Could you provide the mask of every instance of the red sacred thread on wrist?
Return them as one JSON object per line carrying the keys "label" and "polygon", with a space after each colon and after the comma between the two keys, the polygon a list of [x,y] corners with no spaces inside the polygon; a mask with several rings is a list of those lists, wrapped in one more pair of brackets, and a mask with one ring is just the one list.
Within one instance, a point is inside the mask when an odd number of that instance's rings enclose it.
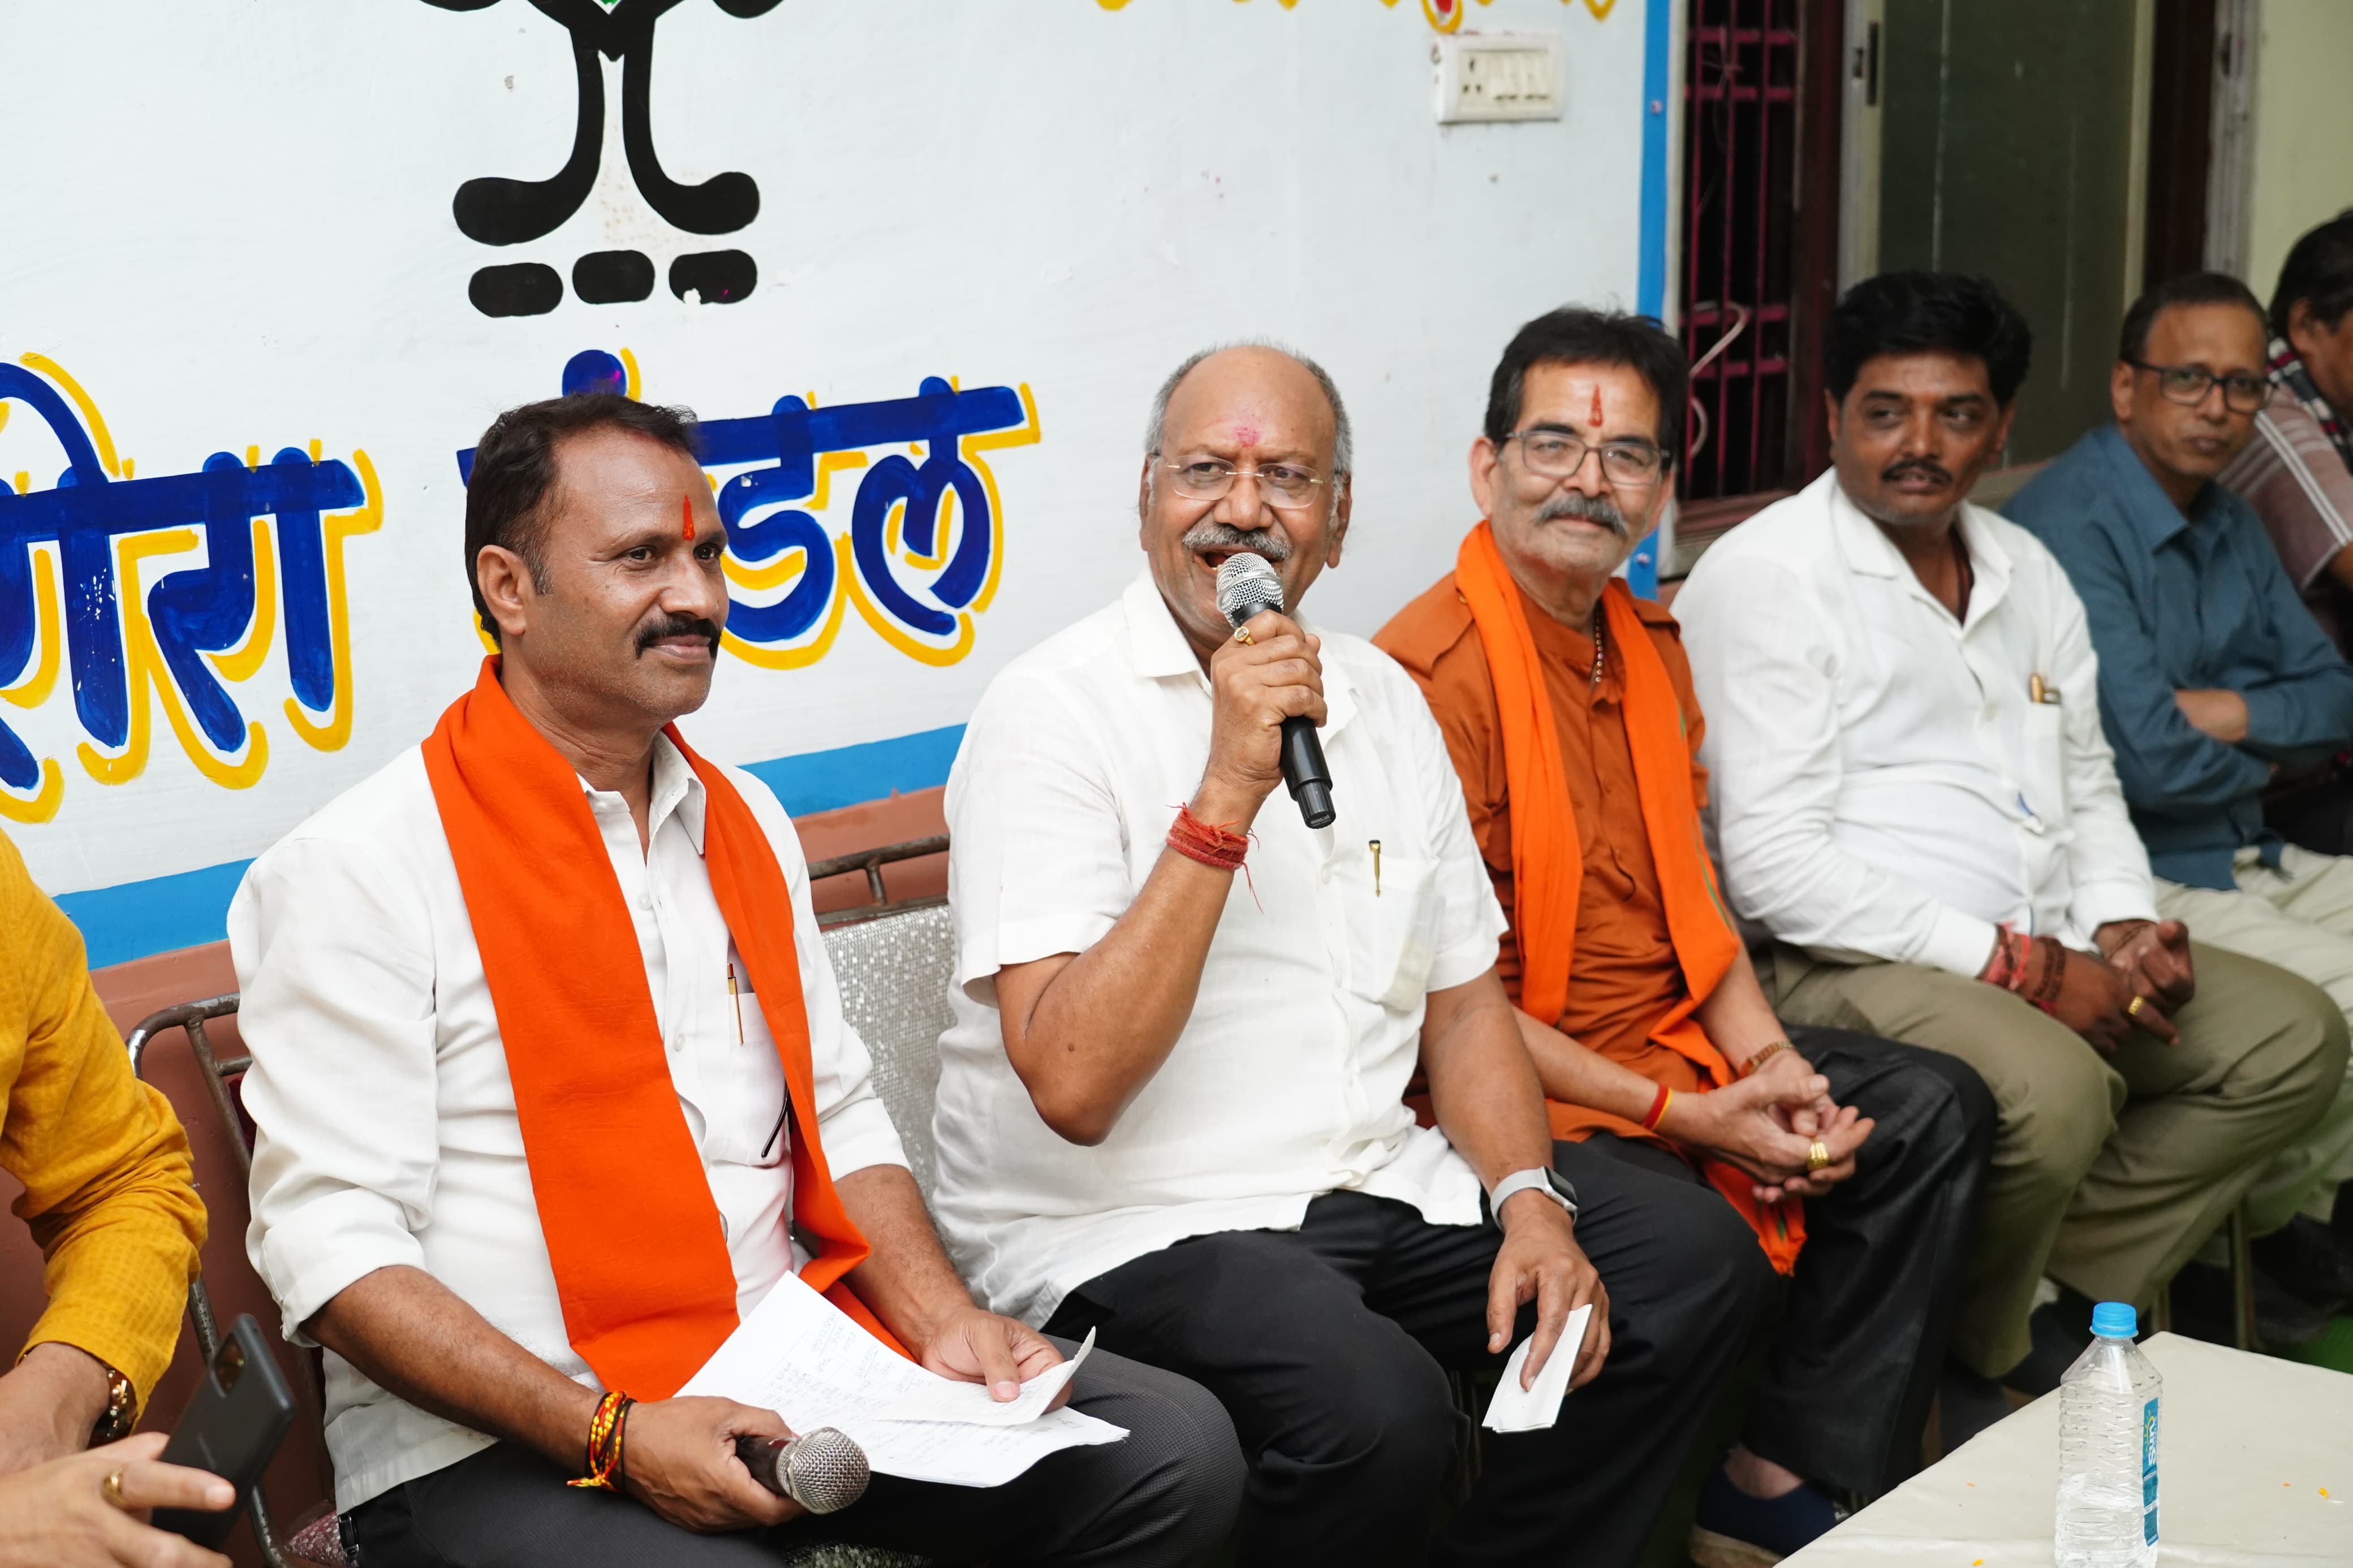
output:
{"label": "red sacred thread on wrist", "polygon": [[634,1402],[619,1392],[608,1392],[602,1396],[593,1415],[586,1446],[586,1474],[565,1483],[570,1487],[603,1489],[615,1489],[615,1479],[620,1469],[623,1436],[628,1413]]}
{"label": "red sacred thread on wrist", "polygon": [[1228,825],[1203,823],[1186,806],[1178,806],[1176,817],[1166,839],[1168,847],[1197,862],[1227,871],[1242,868],[1249,844],[1248,836],[1232,832]]}
{"label": "red sacred thread on wrist", "polygon": [[1658,1089],[1651,1106],[1640,1124],[1645,1131],[1655,1131],[1673,1097],[1672,1089],[1662,1084]]}

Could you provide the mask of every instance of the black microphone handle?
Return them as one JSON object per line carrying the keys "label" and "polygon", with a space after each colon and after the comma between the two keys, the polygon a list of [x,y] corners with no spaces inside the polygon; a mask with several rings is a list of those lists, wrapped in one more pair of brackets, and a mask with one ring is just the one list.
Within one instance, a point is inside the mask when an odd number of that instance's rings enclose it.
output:
{"label": "black microphone handle", "polygon": [[1298,804],[1306,826],[1313,829],[1328,826],[1336,817],[1331,795],[1331,778],[1314,722],[1303,715],[1284,719],[1281,727],[1281,767],[1289,793]]}

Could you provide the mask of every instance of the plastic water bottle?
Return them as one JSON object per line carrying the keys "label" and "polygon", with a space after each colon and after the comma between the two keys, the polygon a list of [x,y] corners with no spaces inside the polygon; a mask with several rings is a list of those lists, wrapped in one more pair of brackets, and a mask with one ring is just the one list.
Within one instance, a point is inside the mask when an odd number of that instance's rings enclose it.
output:
{"label": "plastic water bottle", "polygon": [[2058,1568],[2150,1568],[2157,1562],[2158,1536],[2158,1452],[2160,1374],[2135,1346],[2136,1313],[2126,1303],[2106,1302],[2096,1305],[2091,1320],[2094,1339],[2065,1374],[2061,1384],[2060,1470],[2053,1556]]}

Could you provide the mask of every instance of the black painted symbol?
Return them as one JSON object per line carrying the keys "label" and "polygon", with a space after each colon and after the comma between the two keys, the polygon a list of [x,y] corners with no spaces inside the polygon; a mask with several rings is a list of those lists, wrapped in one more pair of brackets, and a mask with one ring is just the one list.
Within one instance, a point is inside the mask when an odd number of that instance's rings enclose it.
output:
{"label": "black painted symbol", "polygon": [[[601,56],[622,63],[622,143],[632,180],[650,208],[673,227],[697,236],[728,234],[748,226],[759,213],[759,189],[750,174],[727,171],[698,184],[681,184],[664,171],[654,144],[649,105],[655,27],[660,16],[681,0],[528,0],[534,8],[566,28],[571,37],[577,85],[575,138],[568,159],[554,176],[538,182],[489,175],[464,182],[453,200],[453,215],[461,233],[485,245],[510,246],[543,238],[577,213],[594,186],[601,161],[606,107]],[[551,266],[526,263],[484,267],[470,280],[469,298],[485,315],[502,316],[546,313],[563,300],[563,279]],[[670,268],[670,286],[681,300],[694,292],[704,303],[731,303],[749,296],[756,283],[756,264],[741,249],[723,249],[679,256]],[[654,262],[637,250],[613,250],[584,255],[573,267],[573,290],[589,304],[632,302],[650,297],[655,275]],[[782,0],[712,0],[727,15],[748,20],[774,9]],[[425,0],[453,12],[484,9],[499,0]]]}

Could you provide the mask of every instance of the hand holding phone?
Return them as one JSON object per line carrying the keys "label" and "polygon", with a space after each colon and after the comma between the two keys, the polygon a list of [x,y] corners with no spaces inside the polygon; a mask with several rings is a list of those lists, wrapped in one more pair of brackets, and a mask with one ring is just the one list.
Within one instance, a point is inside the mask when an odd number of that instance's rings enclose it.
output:
{"label": "hand holding phone", "polygon": [[288,1384],[258,1324],[249,1314],[241,1314],[234,1322],[164,1451],[164,1463],[209,1471],[229,1481],[237,1500],[220,1512],[199,1512],[179,1508],[156,1508],[153,1524],[204,1546],[219,1547],[233,1528],[243,1502],[259,1482],[294,1417],[295,1405]]}
{"label": "hand holding phone", "polygon": [[118,1568],[128,1563],[149,1568],[229,1568],[228,1558],[141,1522],[146,1510],[168,1505],[195,1510],[228,1509],[236,1499],[230,1486],[218,1476],[156,1462],[166,1438],[161,1433],[148,1433],[0,1477],[0,1563],[14,1568]]}

